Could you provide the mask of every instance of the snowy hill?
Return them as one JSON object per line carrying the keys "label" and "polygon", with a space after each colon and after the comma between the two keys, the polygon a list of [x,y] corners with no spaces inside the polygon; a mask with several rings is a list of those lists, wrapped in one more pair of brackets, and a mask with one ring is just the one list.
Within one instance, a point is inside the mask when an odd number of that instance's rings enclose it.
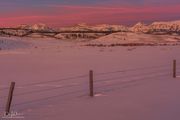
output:
{"label": "snowy hill", "polygon": [[26,41],[19,38],[9,38],[1,37],[0,42],[0,51],[3,50],[12,50],[22,48],[27,48],[31,47],[31,43]]}
{"label": "snowy hill", "polygon": [[52,32],[53,30],[53,29],[44,24],[40,23],[41,24],[27,25],[25,24],[17,26],[16,28],[19,29],[31,30],[36,31],[47,31]]}
{"label": "snowy hill", "polygon": [[130,28],[132,29],[129,29],[133,32],[139,32],[153,34],[167,34],[178,33],[179,35],[180,31],[180,21],[173,21],[169,22],[154,22],[152,23],[153,24],[147,25],[140,23],[137,24]]}
{"label": "snowy hill", "polygon": [[129,31],[129,28],[125,26],[121,25],[113,25],[104,24],[100,25],[94,26],[94,30],[101,31],[120,31],[125,32]]}
{"label": "snowy hill", "polygon": [[151,32],[155,31],[156,32],[173,32],[171,33],[175,32],[173,33],[179,33],[180,31],[180,21],[175,21],[173,22],[155,22],[150,25],[149,26],[149,31]]}
{"label": "snowy hill", "polygon": [[62,31],[91,31],[92,28],[86,24],[84,23],[80,23],[82,24],[78,24],[74,26],[66,27],[62,27],[57,30],[57,31],[61,32]]}
{"label": "snowy hill", "polygon": [[80,23],[82,24],[78,24],[74,26],[68,27],[64,27],[59,29],[59,31],[111,31],[109,32],[113,31],[111,32],[120,31],[129,31],[128,27],[121,25],[110,25],[106,24],[91,26],[84,23]]}
{"label": "snowy hill", "polygon": [[134,46],[147,45],[151,46],[160,45],[180,45],[180,36],[174,35],[159,35],[147,34],[141,33],[123,32],[117,32],[119,33],[114,33],[110,35],[105,36],[95,40],[90,41],[87,43],[85,43],[85,45],[90,46]]}
{"label": "snowy hill", "polygon": [[148,32],[149,29],[148,26],[143,23],[140,22],[136,24],[132,27],[129,29],[133,32],[142,32],[143,33]]}
{"label": "snowy hill", "polygon": [[[117,36],[122,37],[121,33],[116,33],[118,32],[122,32],[122,34],[126,34],[128,35],[132,34],[137,37],[133,38],[124,38],[127,39],[139,39],[144,36],[148,36],[143,34],[150,34],[148,35],[154,38],[156,37],[160,37],[157,35],[174,35],[179,36],[180,34],[180,21],[171,21],[169,22],[154,22],[151,24],[147,25],[143,23],[140,22],[131,27],[129,27],[121,25],[110,25],[106,24],[94,25],[90,25],[83,23],[68,27],[63,27],[56,29],[51,28],[44,24],[25,25],[21,25],[14,28],[0,28],[0,36],[17,36],[22,37],[41,38],[47,38],[47,37],[65,40],[79,40],[77,39],[86,40],[90,40],[102,38],[102,40],[105,36],[106,40],[108,38],[110,39],[114,37],[114,35]],[[109,38],[108,34],[112,34]],[[142,34],[135,34],[137,33],[144,33]],[[158,36],[153,36],[156,35]]]}

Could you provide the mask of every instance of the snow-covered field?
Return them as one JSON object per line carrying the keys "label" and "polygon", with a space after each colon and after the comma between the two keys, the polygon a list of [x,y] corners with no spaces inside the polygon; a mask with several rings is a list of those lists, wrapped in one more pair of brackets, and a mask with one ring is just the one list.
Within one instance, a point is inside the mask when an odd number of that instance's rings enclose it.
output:
{"label": "snow-covered field", "polygon": [[[83,46],[76,42],[67,42],[53,39],[41,39],[25,38],[22,40],[17,40],[21,38],[16,38],[17,41],[21,41],[28,47],[22,47],[16,44],[16,49],[4,49],[0,50],[0,107],[1,116],[5,109],[9,85],[11,81],[15,81],[16,85],[11,110],[23,114],[24,120],[108,120],[180,120],[179,110],[180,112],[180,97],[179,93],[180,89],[180,78],[172,78],[172,63],[173,59],[177,59],[177,64],[180,64],[180,58],[179,54],[180,48],[179,46],[148,46],[116,47],[91,47]],[[88,77],[89,70],[94,70],[94,85],[95,97],[91,98],[88,91],[89,75]],[[176,66],[180,75],[180,67]],[[6,40],[11,38],[2,38]]]}
{"label": "snow-covered field", "polygon": [[8,37],[10,38],[6,37],[1,37],[0,40],[0,50],[10,50],[20,48],[26,48],[30,47],[30,44],[22,39],[23,38],[17,38],[19,39]]}

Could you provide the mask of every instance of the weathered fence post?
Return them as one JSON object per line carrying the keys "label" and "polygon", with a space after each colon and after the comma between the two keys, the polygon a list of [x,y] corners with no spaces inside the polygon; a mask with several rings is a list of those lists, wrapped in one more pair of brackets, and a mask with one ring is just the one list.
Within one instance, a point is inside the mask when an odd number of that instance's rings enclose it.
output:
{"label": "weathered fence post", "polygon": [[176,78],[176,60],[173,60],[173,78]]}
{"label": "weathered fence post", "polygon": [[94,95],[94,93],[93,86],[94,88],[93,83],[93,71],[91,69],[89,72],[89,84],[90,96],[93,97]]}
{"label": "weathered fence post", "polygon": [[11,87],[10,85],[9,93],[6,106],[6,110],[5,111],[7,116],[9,114],[12,101],[14,89],[15,87],[15,82],[11,82]]}

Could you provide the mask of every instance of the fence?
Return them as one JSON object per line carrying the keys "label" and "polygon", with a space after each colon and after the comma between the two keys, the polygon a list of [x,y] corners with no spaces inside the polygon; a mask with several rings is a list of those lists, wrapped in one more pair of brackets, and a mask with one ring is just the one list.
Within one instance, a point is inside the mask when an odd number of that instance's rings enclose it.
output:
{"label": "fence", "polygon": [[[5,112],[7,116],[10,111],[11,106],[12,107],[16,107],[30,104],[41,103],[44,101],[52,100],[56,98],[63,98],[67,96],[71,98],[66,98],[70,100],[76,97],[86,96],[90,96],[92,99],[96,94],[97,93],[102,92],[106,92],[114,90],[123,85],[131,85],[132,83],[136,83],[142,81],[154,79],[171,76],[174,78],[178,77],[177,74],[179,74],[177,70],[178,69],[176,59],[175,61],[174,59],[173,64],[154,66],[139,68],[120,70],[107,72],[99,73],[94,73],[92,69],[91,71],[90,69],[89,74],[87,74],[76,76],[60,79],[47,81],[32,83],[25,84],[19,85],[23,87],[22,89],[28,89],[28,91],[23,92],[22,93],[20,89],[20,93],[14,93],[15,85],[17,83],[13,82],[11,83],[10,88],[7,87],[0,89],[0,91],[7,91],[7,93],[9,89],[9,94],[4,96],[0,97],[0,99],[7,98],[6,104],[5,108],[3,107],[0,108],[1,110],[5,109]],[[12,99],[17,98],[21,97],[21,101],[23,101],[22,98],[23,98],[25,102],[15,103],[17,104],[12,104]],[[35,95],[36,97],[37,98],[37,93],[40,98],[36,99],[31,100],[30,99],[23,96],[27,96]],[[48,88],[38,90],[43,86]],[[56,84],[56,86],[52,88],[51,84]],[[58,83],[62,83],[62,81],[64,85],[58,85]],[[75,80],[77,80],[81,83],[77,83],[77,81]],[[54,91],[58,89],[57,93]],[[102,76],[106,77],[102,79]],[[114,76],[112,77],[107,77],[109,76]],[[59,93],[62,92],[61,94],[56,94]],[[46,97],[43,96],[44,93]],[[52,95],[48,96],[50,95],[48,94],[54,94]],[[29,90],[28,88],[30,88],[30,92]],[[43,97],[40,96],[42,95]],[[71,96],[74,95],[76,96]]]}

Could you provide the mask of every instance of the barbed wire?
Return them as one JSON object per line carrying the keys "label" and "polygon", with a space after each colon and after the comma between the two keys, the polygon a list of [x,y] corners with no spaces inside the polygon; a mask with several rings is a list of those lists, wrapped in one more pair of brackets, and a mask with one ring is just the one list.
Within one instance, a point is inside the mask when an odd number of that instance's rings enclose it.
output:
{"label": "barbed wire", "polygon": [[[78,85],[66,85],[66,86],[61,86],[61,87],[54,87],[55,88],[41,89],[41,90],[28,91],[28,92],[18,93],[18,94],[14,94],[14,95],[16,97],[16,96],[22,96],[23,95],[33,94],[34,92],[35,94],[41,93],[41,92],[46,92],[47,91],[49,92],[49,91],[52,91],[52,90],[63,89],[64,88],[82,87],[82,86],[80,86],[81,84],[78,84]],[[0,97],[0,98],[4,98],[9,96],[3,96],[3,97]],[[83,84],[82,85],[83,85]]]}
{"label": "barbed wire", "polygon": [[75,80],[75,79],[88,77],[87,73],[86,75],[83,75],[71,77],[65,78],[54,80],[52,80],[40,82],[32,83],[19,85],[25,87],[37,85],[42,84],[50,83],[54,83],[68,80]]}
{"label": "barbed wire", "polygon": [[[61,94],[53,96],[42,98],[38,99],[25,102],[12,105],[14,108],[14,106],[18,106],[23,105],[30,104],[38,102],[46,101],[57,97],[64,96],[77,93],[84,92],[84,90],[77,90],[79,91],[75,91]],[[161,75],[149,77],[144,77],[140,79],[135,79],[131,81],[126,82],[122,82],[119,84],[116,83],[107,85],[100,86],[99,85],[97,89],[101,88],[100,87],[110,86],[117,85],[115,86],[120,85],[127,83],[133,83],[141,80],[153,78],[158,77],[169,75],[170,74],[163,74]]]}
{"label": "barbed wire", "polygon": [[[128,78],[128,81],[119,81],[115,83],[111,84],[101,85],[103,86],[97,86],[96,90],[97,89],[101,89],[99,88],[108,86],[109,87],[114,85],[118,86],[119,85],[123,85],[123,84],[136,82],[149,79],[159,77],[169,76],[171,74],[167,73],[163,73],[165,74],[153,76],[149,77],[145,77],[134,79],[129,80]],[[119,83],[119,84],[118,85],[118,83]]]}
{"label": "barbed wire", "polygon": [[[103,82],[105,82],[111,80],[111,81],[115,79],[128,78],[141,76],[145,76],[155,74],[157,74],[157,71],[153,72],[141,73],[130,75],[121,76],[109,78],[101,79],[94,81],[94,83]],[[165,69],[164,71],[166,71]],[[159,71],[158,70],[158,72],[159,72]],[[161,72],[162,72],[162,71],[161,70]]]}
{"label": "barbed wire", "polygon": [[[123,72],[128,72],[128,71],[138,71],[138,70],[145,70],[145,69],[156,69],[156,68],[169,67],[169,66],[167,66],[168,64],[165,65],[159,65],[159,66],[140,67],[140,68],[124,69],[124,70],[110,71],[110,72],[95,73],[94,75],[100,76],[100,75],[115,74],[115,73],[121,73],[122,72],[123,73]],[[169,65],[170,65],[170,64]]]}
{"label": "barbed wire", "polygon": [[[171,64],[165,64],[167,65],[162,65],[145,67],[128,69],[114,71],[108,72],[97,73],[93,74],[96,76],[107,75],[116,73],[120,73],[132,71],[149,70],[157,70],[162,69],[161,71],[157,71],[141,73],[122,76],[113,77],[111,78],[97,79],[94,83],[106,82],[107,81],[109,82],[118,80],[126,77],[127,81],[122,80],[115,82],[109,83],[104,85],[96,86],[97,88],[94,89],[98,89],[96,90],[106,87],[105,89],[108,87],[119,86],[124,84],[128,84],[133,83],[144,80],[147,80],[158,77],[162,77],[167,76],[171,74],[171,72],[165,73],[163,73],[170,69],[171,67],[169,66],[167,66]],[[12,105],[13,106],[17,106],[29,104],[39,102],[50,100],[58,97],[63,96],[80,93],[80,92],[84,92],[84,90],[76,90],[78,91],[74,91],[56,95],[37,99],[24,102]],[[30,94],[37,94],[43,92],[49,91],[66,88],[81,87],[83,87],[82,84],[77,84],[75,85],[68,85],[52,88],[42,89],[40,90],[36,90],[14,94],[14,96],[22,96]],[[32,83],[25,84],[19,85],[26,88],[27,87],[42,84],[51,83],[55,83],[68,80],[73,80],[83,78],[85,78],[89,76],[88,74],[83,74],[85,75],[82,75],[71,77],[54,80],[45,81]],[[10,88],[8,88],[2,88],[1,90],[6,90]],[[133,77],[140,77],[138,78],[128,79],[131,78],[132,78]],[[2,96],[4,97],[0,97],[1,98],[8,97],[6,96]],[[179,72],[176,73],[179,74]],[[166,68],[167,68],[169,69],[165,69]],[[1,106],[0,109],[2,108]],[[109,89],[111,89],[110,87]],[[157,73],[158,72],[160,73]],[[88,79],[87,80],[88,82]]]}
{"label": "barbed wire", "polygon": [[11,105],[14,107],[15,106],[19,106],[23,105],[30,104],[38,102],[47,101],[51,99],[63,96],[74,94],[82,92],[84,92],[84,90],[79,90],[71,92],[70,92],[56,95],[43,98],[32,100],[20,103]]}
{"label": "barbed wire", "polygon": [[[100,82],[113,81],[118,80],[124,78],[135,77],[142,76],[143,73],[143,76],[155,74],[153,73],[157,73],[157,71],[154,72],[142,73],[133,75],[121,76],[119,77],[107,78],[94,81],[96,83]],[[13,96],[18,96],[27,94],[31,94],[35,93],[48,91],[51,90],[59,89],[73,87],[77,86],[78,88],[78,86],[81,87],[79,83],[78,85],[69,85],[58,87],[45,89],[32,91],[22,93],[16,94]],[[2,96],[4,97],[0,97],[0,98],[4,98],[8,96]]]}
{"label": "barbed wire", "polygon": [[[103,75],[106,75],[116,73],[123,72],[134,71],[148,69],[152,69],[164,67],[170,67],[166,65],[168,64],[164,65],[153,66],[138,68],[128,69],[120,70],[108,72],[98,73],[93,74],[97,76]],[[51,83],[63,81],[67,80],[71,80],[85,77],[88,77],[88,74],[83,75],[77,76],[65,78],[54,80],[45,81],[41,82],[32,83],[20,85],[26,87],[28,86],[31,86],[40,84]],[[2,88],[4,89],[0,89],[1,90],[6,90],[10,88]]]}
{"label": "barbed wire", "polygon": [[6,88],[2,88],[1,87],[0,92],[6,90],[10,89],[7,87]]}
{"label": "barbed wire", "polygon": [[[52,96],[40,98],[41,99],[37,99],[24,102],[15,104],[12,105],[12,107],[25,105],[28,104],[32,104],[38,102],[46,101],[50,100],[54,98],[65,96],[73,94],[82,93],[82,95],[75,96],[78,97],[84,95],[82,92],[84,92],[84,90],[76,90],[78,91],[69,92],[65,93]],[[5,109],[5,107],[0,107],[0,111],[1,110]],[[74,96],[73,98],[75,98]]]}
{"label": "barbed wire", "polygon": [[[103,92],[110,92],[110,91],[113,91],[120,88],[124,88],[128,86],[132,86],[133,85],[134,86],[134,85],[138,85],[137,81],[132,81],[130,83],[124,82],[124,83],[121,83],[121,85],[125,85],[125,86],[121,86],[117,84],[109,85],[110,86],[106,85],[102,87],[106,87],[106,88],[102,89],[102,88],[97,88],[100,89],[100,91],[103,91]],[[163,77],[168,76],[168,74],[167,75],[163,75]],[[161,76],[158,76],[161,77]],[[131,84],[134,83],[134,84]],[[116,86],[118,86],[116,87]],[[114,87],[112,88],[112,87]],[[142,80],[141,81],[142,81]],[[107,86],[107,87],[106,86]],[[108,87],[108,88],[107,88]],[[117,88],[118,87],[118,88]]]}

